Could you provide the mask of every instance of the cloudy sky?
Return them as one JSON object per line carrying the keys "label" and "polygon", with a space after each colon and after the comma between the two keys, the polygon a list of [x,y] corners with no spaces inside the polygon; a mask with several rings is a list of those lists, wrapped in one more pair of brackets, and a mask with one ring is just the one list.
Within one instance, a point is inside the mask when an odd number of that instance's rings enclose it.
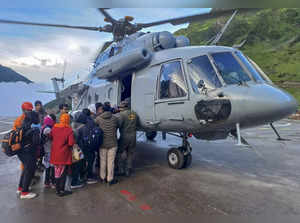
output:
{"label": "cloudy sky", "polygon": [[[10,67],[32,80],[36,82],[48,83],[51,77],[61,75],[64,65],[66,61],[66,77],[70,82],[76,80],[77,76],[83,78],[88,74],[92,60],[98,48],[106,41],[112,38],[111,34],[91,31],[42,27],[33,27],[29,26],[0,24],[0,64]],[[94,26],[105,26],[104,17],[94,8],[83,9],[5,9],[0,9],[0,19],[29,21],[34,22],[64,24],[71,25]],[[186,9],[182,8],[174,8],[170,9],[166,8],[160,9],[159,8],[151,9],[134,8],[126,9],[110,9],[109,12],[112,16],[118,19],[128,15],[135,16],[135,22],[149,22],[173,17],[177,17],[209,11],[209,9],[190,8]],[[145,31],[159,31],[166,30],[173,32],[188,25],[173,26],[168,24],[142,30]]]}

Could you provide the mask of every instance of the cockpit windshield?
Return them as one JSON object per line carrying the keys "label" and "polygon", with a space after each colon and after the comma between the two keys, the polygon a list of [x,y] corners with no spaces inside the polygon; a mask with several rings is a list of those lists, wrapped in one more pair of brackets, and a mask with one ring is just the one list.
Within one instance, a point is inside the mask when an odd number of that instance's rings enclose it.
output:
{"label": "cockpit windshield", "polygon": [[240,52],[236,51],[235,53],[242,62],[247,68],[250,72],[253,77],[256,81],[260,81],[260,82],[264,81],[263,79],[257,71],[245,56]]}
{"label": "cockpit windshield", "polygon": [[[202,87],[203,90],[203,83],[207,89],[211,89],[220,88],[222,85],[208,57],[209,56],[203,55],[205,56],[201,56],[193,58],[191,60],[188,64],[190,78],[191,80],[191,84],[194,92],[196,93],[200,93]],[[202,84],[200,83],[203,82]]]}
{"label": "cockpit windshield", "polygon": [[236,84],[242,84],[240,83],[251,81],[251,79],[248,75],[247,73],[242,67],[232,54],[231,52],[222,52],[218,53],[215,53],[211,54],[214,60],[215,65],[223,79],[225,83],[229,85]]}

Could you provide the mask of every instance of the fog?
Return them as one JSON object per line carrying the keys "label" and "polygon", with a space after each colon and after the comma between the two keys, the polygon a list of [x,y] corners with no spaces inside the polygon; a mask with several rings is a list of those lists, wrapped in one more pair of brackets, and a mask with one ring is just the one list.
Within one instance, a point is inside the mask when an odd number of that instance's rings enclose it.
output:
{"label": "fog", "polygon": [[51,90],[49,85],[37,83],[27,84],[23,82],[9,83],[5,83],[1,82],[0,85],[0,116],[15,116],[19,115],[22,111],[21,110],[21,104],[26,101],[32,102],[33,103],[37,100],[41,100],[43,104],[47,103],[55,98],[54,94],[46,94],[36,92],[42,90]]}

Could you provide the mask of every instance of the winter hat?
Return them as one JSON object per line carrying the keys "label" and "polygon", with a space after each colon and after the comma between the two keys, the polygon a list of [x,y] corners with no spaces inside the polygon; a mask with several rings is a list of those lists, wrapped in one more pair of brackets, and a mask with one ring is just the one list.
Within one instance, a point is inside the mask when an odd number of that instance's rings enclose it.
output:
{"label": "winter hat", "polygon": [[23,109],[21,110],[28,111],[32,111],[33,110],[33,106],[32,103],[28,102],[24,102],[21,107]]}
{"label": "winter hat", "polygon": [[93,113],[96,114],[96,108],[95,104],[90,104],[88,107],[88,108],[92,114]]}
{"label": "winter hat", "polygon": [[55,123],[55,121],[49,116],[51,115],[47,115],[44,119],[43,122],[43,126],[48,126],[53,127]]}

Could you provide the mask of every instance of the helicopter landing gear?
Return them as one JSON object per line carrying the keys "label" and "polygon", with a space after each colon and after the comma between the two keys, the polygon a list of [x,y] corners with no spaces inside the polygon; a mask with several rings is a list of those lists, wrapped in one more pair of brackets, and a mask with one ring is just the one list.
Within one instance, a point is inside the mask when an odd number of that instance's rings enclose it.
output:
{"label": "helicopter landing gear", "polygon": [[172,148],[168,151],[167,156],[168,166],[174,169],[178,169],[187,168],[191,165],[192,161],[192,157],[191,153],[192,149],[189,142],[188,141],[188,137],[187,133],[185,133],[179,136],[174,134],[170,134],[179,137],[181,137],[183,140],[182,146],[178,148]]}

